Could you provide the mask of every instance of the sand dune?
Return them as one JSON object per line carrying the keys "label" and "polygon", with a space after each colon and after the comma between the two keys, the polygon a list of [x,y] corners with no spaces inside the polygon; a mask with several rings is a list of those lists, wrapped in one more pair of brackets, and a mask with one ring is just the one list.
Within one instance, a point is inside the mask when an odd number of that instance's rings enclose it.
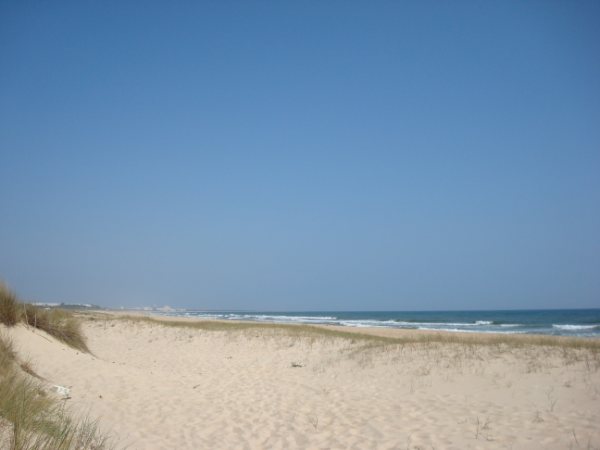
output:
{"label": "sand dune", "polygon": [[357,339],[289,335],[285,330],[261,329],[214,331],[176,327],[116,319],[84,320],[84,329],[93,355],[78,352],[42,333],[20,326],[8,330],[18,351],[48,383],[71,387],[71,398],[67,403],[76,414],[86,413],[99,419],[102,427],[130,449],[335,448],[434,449],[533,449],[600,448],[600,354],[586,350],[504,345],[488,346],[434,343],[391,345]]}

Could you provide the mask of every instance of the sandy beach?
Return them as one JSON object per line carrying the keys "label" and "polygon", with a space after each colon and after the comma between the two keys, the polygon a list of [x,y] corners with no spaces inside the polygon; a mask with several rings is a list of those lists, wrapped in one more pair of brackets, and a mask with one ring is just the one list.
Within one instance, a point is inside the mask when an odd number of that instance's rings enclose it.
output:
{"label": "sandy beach", "polygon": [[600,448],[600,356],[597,351],[570,345],[545,346],[525,344],[523,339],[487,345],[485,336],[470,336],[471,342],[388,342],[363,336],[367,334],[406,338],[418,332],[361,329],[355,338],[301,331],[307,327],[198,328],[108,315],[86,315],[81,321],[92,355],[72,349],[40,331],[21,325],[2,331],[11,338],[20,358],[27,361],[47,386],[58,385],[69,387],[71,398],[65,401],[73,415],[85,414],[98,419],[101,429],[117,439],[117,444],[132,449],[332,448],[423,449],[533,449]]}

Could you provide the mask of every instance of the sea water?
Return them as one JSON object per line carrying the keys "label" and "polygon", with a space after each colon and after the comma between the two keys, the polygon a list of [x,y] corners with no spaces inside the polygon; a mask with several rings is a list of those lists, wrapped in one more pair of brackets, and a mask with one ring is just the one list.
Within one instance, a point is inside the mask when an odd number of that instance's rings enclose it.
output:
{"label": "sea water", "polygon": [[234,320],[282,323],[326,324],[353,327],[378,327],[404,329],[437,330],[460,332],[500,333],[511,334],[538,334],[600,338],[600,309],[527,310],[438,311],[351,311],[289,312],[252,311],[207,311],[189,309],[166,313],[166,315]]}

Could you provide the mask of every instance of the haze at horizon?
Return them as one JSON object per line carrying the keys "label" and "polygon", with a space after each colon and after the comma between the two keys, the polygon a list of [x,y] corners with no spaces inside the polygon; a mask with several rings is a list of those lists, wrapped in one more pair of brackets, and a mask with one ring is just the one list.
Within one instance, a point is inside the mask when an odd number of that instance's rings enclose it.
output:
{"label": "haze at horizon", "polygon": [[286,310],[415,310],[589,308],[600,307],[600,7],[596,2],[503,2],[499,4],[406,2],[286,4],[252,2],[172,5],[156,2],[70,2],[52,3],[3,2],[0,6],[0,205],[0,276],[25,299],[119,306],[164,305],[220,309]]}

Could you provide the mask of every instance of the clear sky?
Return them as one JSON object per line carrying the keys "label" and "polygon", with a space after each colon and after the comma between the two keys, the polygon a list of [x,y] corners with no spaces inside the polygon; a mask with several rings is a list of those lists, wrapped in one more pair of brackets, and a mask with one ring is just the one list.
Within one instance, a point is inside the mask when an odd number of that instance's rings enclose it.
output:
{"label": "clear sky", "polygon": [[204,2],[3,0],[0,7],[0,276],[26,300],[89,302],[107,306],[162,305],[189,307],[295,310],[387,310],[600,307],[600,1],[396,2],[392,1]]}

